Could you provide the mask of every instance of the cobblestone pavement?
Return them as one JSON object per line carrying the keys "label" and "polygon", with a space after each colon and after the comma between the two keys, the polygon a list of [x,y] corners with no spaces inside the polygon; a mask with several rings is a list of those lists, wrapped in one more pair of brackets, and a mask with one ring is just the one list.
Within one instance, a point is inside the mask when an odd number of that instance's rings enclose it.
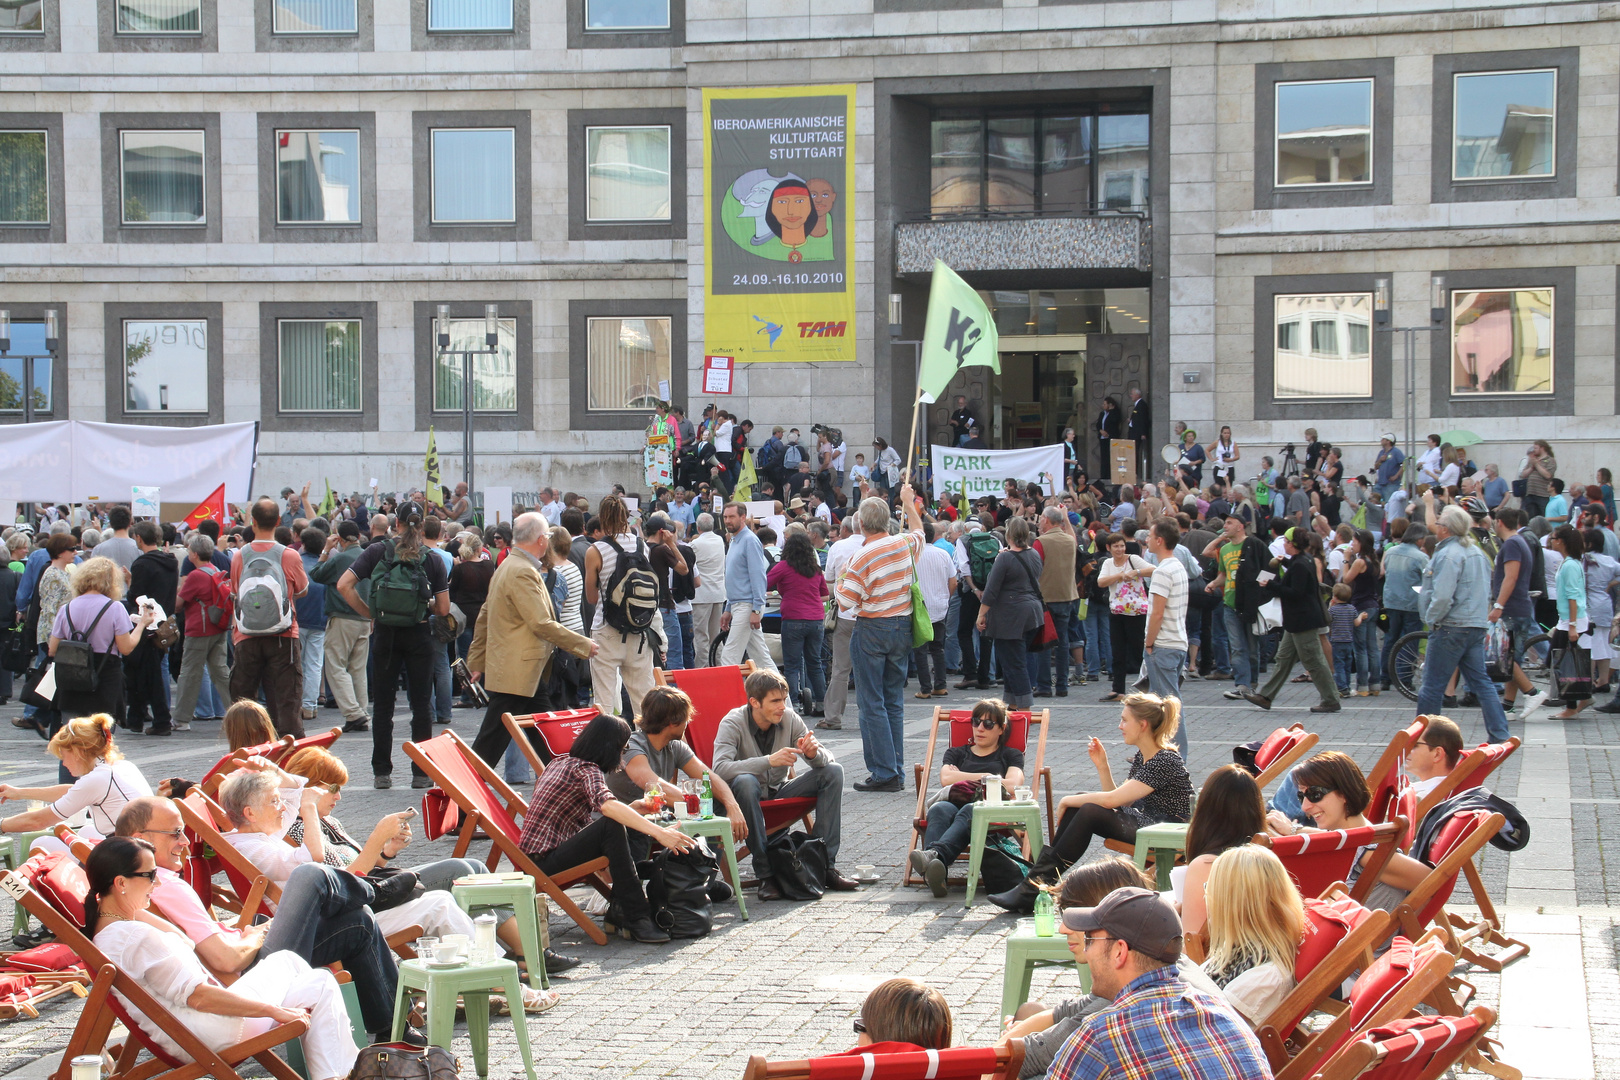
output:
{"label": "cobblestone pavement", "polygon": [[[874,863],[883,882],[855,894],[832,894],[813,904],[751,903],[752,922],[740,920],[733,905],[717,906],[715,931],[705,939],[649,947],[615,938],[598,948],[568,922],[553,920],[554,945],[586,962],[555,984],[564,998],[558,1008],[529,1022],[540,1077],[740,1077],[750,1053],[789,1059],[844,1049],[854,1042],[850,1024],[866,991],[884,978],[909,974],[941,988],[953,1007],[959,1043],[984,1043],[995,1037],[1005,936],[1014,922],[986,902],[964,911],[959,890],[943,901],[899,884],[914,794],[861,794],[845,789],[842,868]],[[1503,1057],[1533,1078],[1620,1078],[1620,969],[1620,795],[1615,786],[1620,727],[1604,717],[1565,723],[1544,719],[1512,726],[1527,744],[1493,779],[1494,790],[1519,804],[1535,831],[1532,848],[1512,856],[1486,847],[1484,877],[1512,932],[1533,943],[1533,952],[1499,976],[1471,971],[1481,1002],[1500,1007]],[[1316,718],[1304,711],[1314,698],[1307,686],[1290,686],[1271,715],[1219,697],[1231,684],[1199,681],[1186,687],[1194,782],[1230,758],[1231,746],[1297,720],[1322,734],[1322,748],[1342,749],[1369,766],[1396,729],[1414,714],[1398,693],[1354,700],[1338,715]],[[1126,760],[1115,733],[1117,706],[1099,703],[1096,683],[1036,704],[1054,706],[1046,751],[1059,795],[1095,785],[1084,748],[1089,735],[1102,736],[1119,776]],[[46,1075],[78,1014],[77,1005],[50,1003],[38,1019],[0,1023],[0,1072],[17,1071],[18,1080]],[[379,792],[370,788],[369,735],[350,735],[335,747],[356,775],[337,813],[358,836],[381,814],[417,804],[403,754],[396,754],[395,789]],[[200,775],[223,750],[215,724],[169,738],[127,737],[120,746],[151,778]],[[13,784],[51,783],[55,774],[37,737],[0,723],[0,777]],[[499,1080],[522,1074],[510,1023],[496,1018],[491,1037],[491,1076]],[[845,730],[827,739],[851,783],[865,776],[852,703]],[[922,759],[932,706],[914,702],[907,690],[907,761]],[[1063,995],[1074,983],[1051,968],[1035,974],[1035,996]],[[449,853],[449,841],[418,841],[409,854],[423,861]],[[1458,710],[1468,740],[1484,738],[1478,710]],[[454,728],[470,741],[477,714],[457,709]],[[455,1048],[470,1075],[470,1046],[462,1028]],[[337,723],[337,712],[322,711],[310,730]],[[953,691],[948,706],[972,701],[970,693]],[[10,901],[0,901],[0,926],[10,917]]]}

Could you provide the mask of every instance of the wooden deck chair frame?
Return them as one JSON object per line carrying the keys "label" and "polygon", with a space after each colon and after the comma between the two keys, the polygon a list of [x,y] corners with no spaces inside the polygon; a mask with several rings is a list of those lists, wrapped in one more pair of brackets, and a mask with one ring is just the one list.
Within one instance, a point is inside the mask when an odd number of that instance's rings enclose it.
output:
{"label": "wooden deck chair frame", "polygon": [[[927,798],[933,787],[931,781],[941,725],[949,728],[953,710],[936,704],[930,721],[929,742],[923,763],[913,763],[913,774],[917,797],[907,852],[903,860],[903,885],[908,886],[921,883],[922,879],[912,869],[909,856],[923,842],[924,832],[920,823],[925,819]],[[1054,839],[1056,822],[1052,769],[1044,764],[1044,752],[1050,725],[1050,709],[1030,710],[1029,727],[1031,731],[1038,725],[1040,732],[1032,766],[1026,771],[1026,780],[1033,780],[1032,787],[1037,787],[1044,781],[1047,809],[1047,844]],[[966,885],[965,876],[948,880],[949,885]],[[1029,737],[1026,733],[1026,755]]]}
{"label": "wooden deck chair frame", "polygon": [[1376,794],[1385,781],[1403,768],[1406,755],[1421,736],[1427,721],[1427,717],[1419,716],[1415,721],[1395,733],[1375,764],[1366,774],[1368,790]]}
{"label": "wooden deck chair frame", "polygon": [[224,755],[197,782],[196,786],[201,787],[211,798],[215,795],[224,778],[240,767],[241,763],[251,756],[263,756],[273,761],[285,753],[295,740],[295,736],[287,735],[274,742],[239,748]]}
{"label": "wooden deck chair frame", "polygon": [[1395,912],[1403,934],[1414,939],[1431,922],[1444,933],[1453,952],[1460,954],[1470,942],[1487,936],[1490,928],[1485,918],[1476,923],[1453,916],[1446,910],[1443,902],[1431,912],[1425,911],[1440,892],[1449,885],[1454,889],[1458,875],[1468,876],[1470,883],[1478,879],[1473,857],[1505,826],[1505,816],[1493,812],[1467,837],[1447,854],[1406,897]]}
{"label": "wooden deck chair frame", "polygon": [[[12,872],[0,871],[0,887],[55,934],[57,941],[70,947],[95,974],[83,1012],[70,1038],[52,1080],[70,1080],[72,1057],[87,1053],[100,1054],[115,1021],[123,1020],[130,1032],[109,1080],[195,1080],[208,1075],[218,1080],[242,1080],[235,1067],[251,1058],[263,1066],[277,1080],[303,1080],[273,1049],[308,1032],[308,1021],[298,1020],[282,1024],[262,1034],[218,1052],[211,1050],[130,975],[117,969],[77,927]],[[192,1058],[191,1063],[180,1062],[155,1044],[112,994],[116,991]],[[151,1052],[152,1057],[136,1065],[142,1048]]]}
{"label": "wooden deck chair frame", "polygon": [[[516,715],[509,712],[502,714],[502,721],[512,740],[527,761],[536,778],[544,774],[545,764],[541,759],[537,750],[529,740],[529,733],[538,731],[537,718],[552,715],[547,713]],[[593,708],[580,710],[565,710],[571,712],[590,712],[600,716],[600,711]],[[547,739],[546,742],[554,757],[563,752],[551,747]],[[542,731],[539,736],[545,741],[545,735]]]}
{"label": "wooden deck chair frame", "polygon": [[1281,1066],[1273,1066],[1275,1080],[1310,1080],[1315,1077],[1319,1064],[1347,1042],[1370,1030],[1408,1016],[1421,1004],[1429,1003],[1445,980],[1455,962],[1455,955],[1447,948],[1444,934],[1432,932],[1413,941],[1414,947],[1423,947],[1432,943],[1439,944],[1441,948],[1417,967],[1406,981],[1379,1007],[1370,1012],[1357,1027],[1352,1028],[1350,1008],[1344,1008],[1329,1025],[1314,1032],[1297,1053]]}
{"label": "wooden deck chair frame", "polygon": [[[589,884],[604,896],[610,895],[610,889],[597,873],[607,867],[606,858],[597,858],[554,875],[547,875],[519,845],[519,837],[505,832],[498,821],[487,817],[474,797],[448,776],[421,744],[406,742],[403,747],[406,754],[444,790],[463,812],[464,818],[453,853],[456,858],[464,858],[475,835],[481,827],[493,844],[485,866],[493,872],[504,855],[515,869],[529,874],[538,890],[543,891],[598,945],[606,945],[607,935],[563,890],[580,882]],[[507,815],[514,819],[526,812],[529,803],[519,795],[453,731],[446,730],[427,742],[453,745],[486,786],[493,802],[503,803]]]}
{"label": "wooden deck chair frame", "polygon": [[[216,802],[200,791],[192,790],[184,799],[175,801],[184,825],[214,851],[243,902],[237,921],[238,929],[245,928],[257,914],[272,915],[270,904],[280,903],[281,887],[270,880],[218,830],[214,822],[229,820],[227,814]],[[402,960],[416,958],[413,943],[425,932],[422,926],[414,924],[386,937],[387,943]]]}
{"label": "wooden deck chair frame", "polygon": [[[1454,1049],[1448,1046],[1434,1056],[1429,1063],[1415,1076],[1413,1080],[1437,1080],[1455,1065],[1464,1064],[1478,1056],[1497,1017],[1494,1010],[1483,1006],[1472,1009],[1468,1015],[1481,1024],[1475,1034]],[[1316,1080],[1353,1080],[1364,1075],[1374,1075],[1370,1071],[1384,1059],[1378,1045],[1363,1036],[1347,1044],[1325,1062],[1316,1075]],[[1522,1080],[1522,1072],[1509,1066],[1500,1066],[1503,1075],[1515,1080]]]}
{"label": "wooden deck chair frame", "polygon": [[[1354,888],[1346,891],[1345,895],[1359,903],[1364,900],[1388,862],[1396,852],[1399,841],[1405,834],[1407,823],[1404,817],[1397,815],[1394,820],[1372,826],[1377,846],[1372,853],[1370,863],[1363,867]],[[1251,842],[1269,847],[1273,846],[1271,836],[1261,833],[1254,836]],[[1319,895],[1325,899],[1331,889],[1331,885]]]}
{"label": "wooden deck chair frame", "polygon": [[[785,1061],[769,1061],[764,1057],[756,1055],[751,1056],[742,1080],[807,1080],[811,1074],[811,1062],[805,1059]],[[1008,1041],[1007,1045],[996,1047],[995,1072],[983,1074],[986,1080],[1017,1080],[1025,1054],[1023,1040],[1015,1038]],[[917,1080],[923,1080],[924,1073],[916,1073]],[[884,1059],[878,1056],[877,1061],[881,1063]],[[929,1071],[928,1076],[935,1075]]]}
{"label": "wooden deck chair frame", "polygon": [[1368,917],[1341,940],[1270,1014],[1256,1024],[1255,1029],[1274,1072],[1285,1066],[1290,1058],[1285,1043],[1292,1036],[1302,1020],[1313,1012],[1327,1010],[1333,996],[1351,973],[1364,968],[1373,948],[1388,937],[1395,927],[1396,919],[1391,912],[1369,911]]}
{"label": "wooden deck chair frame", "polygon": [[1303,733],[1303,737],[1293,746],[1273,760],[1256,778],[1257,785],[1263,790],[1282,776],[1315,747],[1319,741],[1319,734],[1312,732],[1305,732],[1302,724],[1296,723],[1286,730],[1291,732],[1297,729]]}

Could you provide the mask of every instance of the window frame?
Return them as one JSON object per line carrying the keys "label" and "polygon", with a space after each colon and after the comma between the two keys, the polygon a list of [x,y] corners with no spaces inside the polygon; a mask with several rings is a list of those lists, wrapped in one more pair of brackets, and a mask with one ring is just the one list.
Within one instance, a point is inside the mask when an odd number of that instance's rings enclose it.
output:
{"label": "window frame", "polygon": [[97,0],[98,47],[100,52],[151,52],[162,53],[185,52],[218,52],[218,29],[217,0],[199,0],[199,30],[195,32],[122,32],[118,26],[117,0]]}
{"label": "window frame", "polygon": [[203,32],[203,24],[202,0],[193,0],[197,7],[197,29],[193,31],[187,30],[157,31],[127,30],[118,24],[122,0],[113,0],[114,31],[118,36],[126,38],[149,38],[153,37],[176,38],[199,38]]}
{"label": "window frame", "polygon": [[[1451,140],[1451,167],[1450,176],[1453,184],[1494,183],[1553,180],[1558,176],[1558,139],[1557,135],[1558,103],[1558,70],[1555,66],[1512,70],[1466,71],[1451,73],[1453,82]],[[1552,172],[1544,174],[1512,174],[1490,177],[1461,177],[1457,176],[1456,91],[1460,80],[1502,75],[1540,74],[1549,73],[1554,78],[1553,95]]]}
{"label": "window frame", "polygon": [[647,410],[590,410],[589,405],[589,320],[599,318],[666,318],[670,320],[670,391],[672,401],[687,399],[689,378],[687,305],[685,297],[570,300],[568,306],[568,424],[573,431],[639,431],[646,426]]}
{"label": "window frame", "polygon": [[596,0],[585,0],[584,9],[585,33],[642,33],[667,32],[672,27],[672,18],[671,14],[672,0],[663,0],[666,11],[665,23],[628,26],[604,27],[593,27],[589,25],[589,15],[591,4]]}
{"label": "window frame", "polygon": [[[1274,119],[1272,127],[1273,157],[1273,188],[1280,190],[1338,190],[1374,185],[1373,162],[1378,127],[1375,103],[1376,91],[1376,79],[1370,75],[1331,79],[1300,79],[1280,80],[1273,83],[1273,95]],[[1286,86],[1348,85],[1353,83],[1365,83],[1367,90],[1367,103],[1369,120],[1367,138],[1367,179],[1356,181],[1330,181],[1280,185],[1274,180],[1280,172],[1282,134],[1277,128],[1275,117],[1280,106],[1281,91]]]}
{"label": "window frame", "polygon": [[206,403],[202,409],[158,409],[133,409],[129,407],[130,393],[127,351],[128,347],[128,324],[133,323],[157,323],[198,324],[202,326],[205,337],[205,346],[202,358],[205,380],[208,373],[208,356],[213,347],[214,329],[206,318],[191,316],[160,317],[148,314],[126,316],[118,321],[120,347],[118,357],[121,373],[118,383],[123,415],[137,418],[206,417],[208,411]]}
{"label": "window frame", "polygon": [[277,32],[274,28],[276,0],[254,0],[255,50],[260,53],[292,52],[297,53],[322,52],[374,52],[375,29],[373,0],[354,0],[356,12],[356,27],[355,31]]}
{"label": "window frame", "polygon": [[[260,201],[258,240],[262,243],[364,243],[377,241],[376,118],[372,112],[349,113],[258,113],[258,178]],[[360,223],[318,223],[300,224],[279,222],[279,170],[277,158],[277,131],[358,130],[360,134]]]}
{"label": "window frame", "polygon": [[276,409],[277,413],[339,417],[361,416],[364,410],[365,366],[362,360],[357,370],[356,407],[346,409],[294,409],[286,406],[284,395],[284,356],[282,350],[284,344],[283,329],[287,324],[318,324],[324,326],[336,323],[356,325],[360,334],[360,354],[363,359],[367,336],[364,321],[358,318],[278,317],[275,321],[276,340],[277,392]]}
{"label": "window frame", "polygon": [[673,371],[676,364],[674,349],[674,328],[672,316],[664,314],[644,314],[586,315],[585,320],[586,344],[586,367],[585,380],[586,392],[585,409],[593,417],[615,416],[627,413],[644,416],[651,410],[653,406],[607,409],[591,407],[589,394],[591,377],[590,334],[591,324],[598,321],[621,323],[628,320],[659,321],[669,323],[670,348],[670,384],[673,392]]}
{"label": "window frame", "polygon": [[278,0],[270,0],[271,32],[272,36],[291,40],[304,40],[328,37],[354,37],[360,33],[361,21],[361,0],[349,0],[354,10],[354,28],[342,30],[308,30],[304,31],[276,29],[275,18],[281,6]]}
{"label": "window frame", "polygon": [[433,27],[431,21],[434,5],[442,0],[427,0],[426,11],[427,18],[426,31],[429,35],[440,34],[483,34],[506,35],[515,32],[517,15],[514,0],[507,0],[509,11],[508,25],[502,26],[461,28],[463,27],[438,29]]}
{"label": "window frame", "polygon": [[411,48],[413,52],[472,50],[492,50],[525,51],[530,48],[530,18],[531,0],[510,0],[511,29],[479,30],[428,30],[429,0],[410,0]]}
{"label": "window frame", "polygon": [[670,198],[670,215],[664,218],[649,217],[631,218],[593,218],[589,216],[590,194],[590,173],[593,163],[590,158],[590,134],[595,131],[663,130],[668,136],[668,160],[673,161],[673,145],[675,133],[671,124],[622,124],[618,125],[588,124],[585,128],[585,151],[586,219],[588,224],[621,225],[647,223],[666,225],[670,223],[674,216],[673,185],[672,168],[668,169]]}
{"label": "window frame", "polygon": [[0,224],[0,243],[64,243],[66,238],[65,179],[63,148],[63,122],[61,113],[36,113],[14,112],[3,115],[0,124],[7,131],[43,131],[46,135],[46,162],[49,222],[45,224]]}
{"label": "window frame", "polygon": [[535,431],[535,374],[533,304],[528,300],[490,296],[473,299],[445,300],[418,300],[414,302],[413,321],[415,344],[415,431],[425,432],[448,417],[460,416],[460,412],[434,412],[434,360],[439,349],[432,330],[439,302],[449,303],[451,320],[483,320],[485,303],[497,303],[500,319],[516,319],[516,345],[514,359],[516,386],[516,410],[512,412],[472,412],[474,431]]}
{"label": "window frame", "polygon": [[1451,295],[1447,295],[1445,322],[1430,329],[1430,387],[1445,389],[1430,394],[1430,414],[1435,417],[1502,417],[1504,404],[1511,403],[1514,416],[1572,416],[1576,414],[1577,309],[1577,268],[1570,266],[1557,267],[1512,267],[1499,269],[1461,271],[1437,268],[1432,272],[1445,275],[1448,292],[1511,291],[1539,288],[1554,291],[1552,337],[1553,390],[1545,393],[1494,394],[1470,392],[1459,395],[1451,392],[1452,336]]}
{"label": "window frame", "polygon": [[[1393,57],[1373,57],[1342,60],[1255,64],[1253,204],[1255,210],[1391,205],[1393,201],[1393,143],[1395,78]],[[1283,84],[1341,82],[1372,80],[1372,125],[1369,168],[1371,182],[1277,186],[1277,88]]]}
{"label": "window frame", "polygon": [[[1271,396],[1274,401],[1295,404],[1326,402],[1333,403],[1357,403],[1370,402],[1375,394],[1372,349],[1373,292],[1368,289],[1339,291],[1317,290],[1302,292],[1277,292],[1272,295],[1272,314],[1273,338]],[[1284,351],[1282,341],[1284,324],[1277,314],[1278,304],[1286,298],[1308,299],[1317,297],[1349,298],[1364,297],[1366,302],[1368,341],[1368,363],[1367,392],[1363,394],[1315,394],[1285,395],[1278,392],[1276,373],[1276,354]],[[1311,309],[1301,309],[1295,325],[1300,347],[1288,351],[1312,360],[1345,356],[1353,338],[1348,321],[1342,323],[1346,328],[1341,336],[1339,318],[1315,318]],[[1318,349],[1318,326],[1332,327],[1334,350],[1330,353]]]}
{"label": "window frame", "polygon": [[[1276,396],[1277,298],[1287,296],[1368,295],[1369,317],[1372,312],[1371,295],[1374,290],[1375,273],[1348,274],[1261,276],[1253,277],[1254,303],[1252,347],[1254,419],[1262,420],[1294,421],[1303,406],[1314,416],[1324,420],[1374,420],[1392,415],[1392,335],[1369,323],[1370,395],[1362,397],[1280,397]],[[1310,347],[1309,328],[1301,327],[1301,346]]]}
{"label": "window frame", "polygon": [[[567,114],[568,236],[569,240],[687,240],[687,161],[686,110],[683,104],[660,108],[569,110]],[[670,216],[669,220],[615,221],[591,221],[586,218],[588,203],[588,129],[620,127],[667,127],[670,132]]]}
{"label": "window frame", "polygon": [[[1438,54],[1433,57],[1432,92],[1431,203],[1479,201],[1514,201],[1530,199],[1573,198],[1577,195],[1577,150],[1580,128],[1580,49],[1576,47],[1475,53]],[[1454,179],[1456,76],[1543,70],[1555,70],[1554,167],[1553,175],[1463,179]]]}
{"label": "window frame", "polygon": [[122,375],[104,378],[106,407],[105,416],[109,421],[160,426],[199,426],[224,423],[224,350],[223,302],[128,303],[120,302],[102,304],[104,357],[122,368],[125,326],[128,321],[207,321],[207,410],[200,412],[156,411],[129,412],[125,409],[126,381]]}
{"label": "window frame", "polygon": [[[517,134],[515,128],[490,126],[486,127],[446,126],[429,128],[429,193],[430,209],[429,224],[435,226],[468,227],[480,228],[487,227],[508,226],[516,223],[518,211],[517,206],[519,192],[516,179]],[[437,214],[436,199],[437,135],[441,133],[482,132],[508,132],[512,139],[513,163],[510,180],[513,218],[440,219]]]}
{"label": "window frame", "polygon": [[[1557,348],[1557,317],[1560,307],[1556,287],[1549,283],[1539,286],[1534,285],[1499,288],[1447,288],[1447,344],[1448,394],[1454,398],[1470,400],[1477,399],[1495,399],[1500,400],[1533,399],[1555,394],[1558,388],[1556,367],[1553,363]],[[1551,368],[1552,389],[1545,391],[1459,391],[1451,371],[1451,365],[1457,337],[1457,299],[1459,294],[1494,292],[1511,293],[1544,291],[1551,294],[1551,314],[1548,327],[1549,337],[1548,361]]]}
{"label": "window frame", "polygon": [[[261,402],[260,423],[264,431],[332,433],[335,419],[343,432],[373,432],[379,430],[378,411],[379,384],[377,303],[373,300],[334,303],[286,302],[258,304]],[[281,408],[280,377],[279,327],[283,321],[357,321],[361,323],[360,390],[361,409],[357,411],[286,411]]]}
{"label": "window frame", "polygon": [[36,0],[40,5],[40,30],[0,30],[0,38],[37,39],[46,37],[48,32],[47,26],[48,20],[47,16],[48,0]]}
{"label": "window frame", "polygon": [[273,147],[279,148],[279,138],[282,133],[353,133],[356,137],[357,169],[357,182],[360,189],[357,193],[357,200],[360,204],[359,219],[352,221],[289,221],[281,219],[281,175],[278,159],[273,170],[275,225],[279,228],[308,228],[359,229],[364,224],[364,168],[366,153],[364,133],[359,127],[326,127],[322,126],[286,127],[277,126],[272,130]]}
{"label": "window frame", "polygon": [[49,230],[54,223],[53,204],[53,197],[55,186],[51,182],[51,144],[50,131],[42,126],[24,126],[7,123],[8,116],[0,113],[0,136],[15,134],[37,134],[44,137],[43,158],[46,188],[45,197],[46,219],[42,221],[8,221],[0,220],[0,230],[8,229]]}
{"label": "window frame", "polygon": [[[119,181],[118,192],[119,227],[140,229],[157,228],[176,228],[191,229],[206,228],[210,222],[208,210],[208,143],[206,131],[198,128],[121,128],[118,132]],[[202,197],[202,215],[199,220],[186,222],[159,222],[155,223],[131,222],[125,215],[127,203],[125,160],[126,149],[124,143],[125,136],[130,134],[145,135],[162,134],[167,132],[177,134],[197,134],[202,140],[199,156],[203,170],[201,179]]]}
{"label": "window frame", "polygon": [[570,49],[664,48],[677,48],[685,45],[686,0],[668,0],[669,24],[663,28],[607,29],[589,29],[586,25],[587,0],[565,0],[566,46]]}
{"label": "window frame", "polygon": [[[414,237],[418,242],[488,241],[526,241],[531,239],[533,210],[531,116],[528,110],[502,111],[425,111],[412,113]],[[473,222],[438,222],[434,220],[434,132],[446,130],[489,130],[510,129],[513,141],[513,220]]]}
{"label": "window frame", "polygon": [[[69,333],[72,311],[76,305],[60,302],[22,302],[7,300],[7,307],[14,323],[32,323],[43,322],[47,309],[55,309],[58,319],[58,347],[50,381],[50,399],[53,407],[50,413],[35,412],[36,422],[42,416],[51,419],[66,419],[68,400],[68,357],[70,353]],[[0,411],[0,426],[23,423],[24,411],[20,408],[14,411]]]}
{"label": "window frame", "polygon": [[[219,113],[101,113],[102,143],[103,241],[108,243],[223,243],[222,212],[208,212],[207,207],[222,208]],[[160,223],[148,224],[124,224],[122,132],[194,131],[204,132],[203,167],[205,221],[195,224]]]}
{"label": "window frame", "polygon": [[[462,415],[464,409],[460,406],[440,408],[436,395],[438,384],[437,376],[438,370],[437,364],[440,353],[437,343],[438,333],[436,314],[430,319],[429,328],[432,350],[431,363],[434,376],[430,393],[429,411],[436,418]],[[514,406],[512,410],[473,409],[473,416],[496,417],[510,417],[517,413],[516,395],[514,395]],[[514,380],[516,380],[517,320],[516,315],[501,315],[498,319],[498,324],[510,322],[512,326],[513,346]],[[485,318],[481,312],[475,315],[451,315],[449,321],[482,324]],[[452,351],[447,355],[458,356],[463,355]]]}

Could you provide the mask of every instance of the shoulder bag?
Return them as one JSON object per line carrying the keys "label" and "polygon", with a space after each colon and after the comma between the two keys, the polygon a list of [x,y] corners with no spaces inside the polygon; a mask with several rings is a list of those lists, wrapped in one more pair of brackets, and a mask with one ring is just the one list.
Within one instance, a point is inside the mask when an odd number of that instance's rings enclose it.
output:
{"label": "shoulder bag", "polygon": [[[910,588],[912,632],[913,648],[919,648],[933,642],[933,627],[927,611],[917,572],[917,559],[913,554],[911,559],[913,578]],[[909,552],[909,538],[907,544]]]}
{"label": "shoulder bag", "polygon": [[[1026,651],[1031,652],[1040,652],[1057,640],[1055,625],[1052,615],[1043,602],[1042,607],[1043,616],[1041,625],[1031,629],[1025,636]],[[1029,578],[1035,595],[1040,598],[1040,591],[1038,579],[1025,560],[1017,559]],[[1019,553],[1014,552],[1012,557],[1017,558]]]}
{"label": "shoulder bag", "polygon": [[[1147,615],[1150,607],[1146,585],[1139,578],[1123,580],[1114,592],[1110,602],[1110,613],[1133,616]],[[1128,566],[1135,568],[1137,561],[1136,556],[1128,556]]]}

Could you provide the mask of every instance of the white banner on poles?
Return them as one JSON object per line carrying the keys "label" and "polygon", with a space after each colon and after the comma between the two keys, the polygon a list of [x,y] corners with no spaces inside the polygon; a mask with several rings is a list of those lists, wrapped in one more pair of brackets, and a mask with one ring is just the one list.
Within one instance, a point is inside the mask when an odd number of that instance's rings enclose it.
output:
{"label": "white banner on poles", "polygon": [[938,499],[945,497],[947,490],[952,501],[961,495],[964,483],[970,501],[986,495],[1001,497],[1006,479],[1016,479],[1021,487],[1029,483],[1037,483],[1047,495],[1056,494],[1061,484],[1063,457],[1063,444],[1011,450],[975,450],[931,445],[931,457],[934,497]]}
{"label": "white banner on poles", "polygon": [[248,503],[256,455],[257,425],[253,422],[193,427],[125,425],[83,421],[61,421],[0,427],[0,498],[40,502],[126,501],[134,485],[157,487],[171,502],[202,502],[223,482],[228,502]]}

